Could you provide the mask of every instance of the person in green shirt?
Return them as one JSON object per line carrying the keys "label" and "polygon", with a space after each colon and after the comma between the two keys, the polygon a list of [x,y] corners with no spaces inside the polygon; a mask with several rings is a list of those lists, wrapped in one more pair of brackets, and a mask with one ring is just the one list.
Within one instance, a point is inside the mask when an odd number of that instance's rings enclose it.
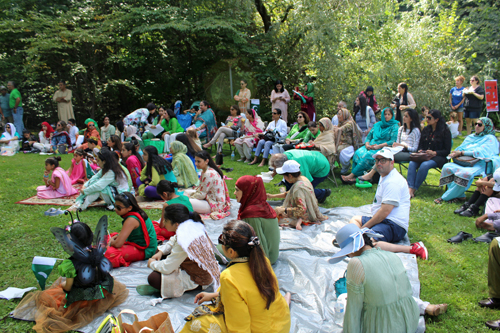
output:
{"label": "person in green shirt", "polygon": [[9,106],[12,110],[12,115],[14,120],[14,124],[18,132],[22,133],[24,129],[23,116],[24,111],[22,105],[21,93],[19,91],[16,87],[15,81],[9,81],[6,87],[10,90],[9,102]]}
{"label": "person in green shirt", "polygon": [[297,116],[297,123],[294,124],[290,130],[288,135],[285,140],[285,144],[280,147],[277,145],[273,146],[273,152],[276,153],[280,152],[282,153],[287,150],[294,149],[296,145],[303,141],[306,136],[311,134],[308,128],[309,121],[310,123],[309,117],[306,112],[300,111]]}
{"label": "person in green shirt", "polygon": [[162,133],[162,137],[165,142],[164,147],[164,153],[170,152],[170,146],[173,141],[175,141],[176,135],[185,131],[179,123],[173,110],[169,109],[165,109],[164,107],[160,107],[160,114],[162,114],[162,119],[160,125],[166,130]]}
{"label": "person in green shirt", "polygon": [[303,145],[307,145],[311,143],[318,137],[321,132],[318,127],[316,122],[314,121],[312,121],[308,123],[308,127],[309,133],[306,134],[303,140]]}
{"label": "person in green shirt", "polygon": [[[321,152],[317,151],[302,150],[298,149],[293,149],[281,154],[274,154],[271,159],[270,166],[276,170],[277,168],[281,168],[286,161],[291,160],[297,161],[300,165],[300,173],[310,181],[313,186],[316,198],[317,198],[319,203],[323,203],[331,193],[331,189],[320,189],[315,187],[323,182],[327,177],[330,171],[331,166],[328,160]],[[294,185],[284,181],[287,191]]]}

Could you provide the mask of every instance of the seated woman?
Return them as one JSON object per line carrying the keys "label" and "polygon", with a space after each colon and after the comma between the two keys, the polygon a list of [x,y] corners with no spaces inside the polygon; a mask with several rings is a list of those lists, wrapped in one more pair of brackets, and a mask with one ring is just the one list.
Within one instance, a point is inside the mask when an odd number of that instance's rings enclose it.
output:
{"label": "seated woman", "polygon": [[76,149],[73,154],[74,156],[71,162],[72,163],[70,167],[66,172],[70,178],[71,184],[84,183],[88,180],[87,177],[87,161],[85,158],[87,154],[81,149]]}
{"label": "seated woman", "polygon": [[196,153],[202,150],[197,144],[195,144],[193,140],[187,135],[184,133],[180,133],[182,134],[177,135],[176,140],[182,143],[186,146],[187,150],[186,154],[191,160],[196,169],[195,158],[196,157],[194,157]]}
{"label": "seated woman", "polygon": [[[304,142],[296,147],[302,149],[314,150],[318,150],[328,159],[329,163],[333,165],[335,162],[336,147],[335,146],[335,134],[333,130],[333,126],[330,119],[325,117],[318,122],[319,126],[319,133],[314,140],[308,142]],[[310,126],[311,135],[313,135],[313,130]]]}
{"label": "seated woman", "polygon": [[301,175],[299,162],[288,160],[283,165],[283,167],[275,169],[277,173],[282,175],[287,182],[293,184],[289,191],[281,194],[267,194],[267,198],[285,198],[283,206],[274,208],[278,216],[279,225],[295,227],[298,230],[302,230],[302,222],[306,225],[311,224],[317,224],[327,219],[328,217],[320,213],[317,200],[314,194],[314,188],[307,178]]}
{"label": "seated woman", "polygon": [[328,261],[333,264],[341,261],[348,255],[351,259],[348,264],[346,273],[347,287],[347,302],[343,325],[344,333],[359,332],[416,332],[420,316],[426,314],[433,316],[446,312],[447,304],[432,305],[412,296],[413,291],[401,259],[395,254],[374,247],[370,237],[381,236],[366,228],[360,230],[358,226],[348,223],[337,232],[337,240],[342,249]]}
{"label": "seated woman", "polygon": [[100,168],[100,170],[88,181],[84,185],[80,191],[80,194],[75,201],[75,204],[67,210],[75,211],[79,208],[83,210],[87,209],[88,206],[99,198],[103,199],[107,205],[107,210],[113,210],[114,208],[115,195],[129,190],[127,176],[118,163],[112,152],[109,149],[105,148],[97,152],[96,161]]}
{"label": "seated woman", "polygon": [[102,144],[100,135],[96,128],[97,126],[97,122],[90,118],[89,118],[85,120],[85,123],[87,127],[83,134],[84,138],[84,142],[81,146],[77,147],[82,149],[85,150],[88,148],[87,140],[91,137],[93,137],[97,138],[99,147],[102,147]]}
{"label": "seated woman", "polygon": [[175,137],[180,133],[184,133],[184,130],[178,121],[174,112],[170,109],[166,109],[165,110],[163,106],[160,110],[164,109],[164,111],[160,125],[164,128],[164,132],[161,134],[164,141],[165,142],[164,147],[164,153],[169,152],[171,144],[175,141]]}
{"label": "seated woman", "polygon": [[282,153],[287,150],[294,149],[296,145],[300,143],[306,137],[309,132],[308,128],[308,124],[310,121],[308,115],[304,111],[300,111],[297,116],[297,122],[292,127],[285,140],[285,144],[280,147],[277,145],[273,146],[273,151],[276,155],[276,153]]}
{"label": "seated woman", "polygon": [[[263,167],[267,161],[271,147],[275,144],[275,138],[285,138],[287,134],[287,125],[285,121],[280,118],[281,114],[281,110],[275,108],[272,112],[272,121],[268,125],[266,129],[264,134],[260,137],[256,148],[254,160],[248,165],[252,165],[256,164],[261,153],[263,150],[263,158],[258,167]],[[272,140],[267,140],[262,137],[268,133],[270,133],[274,136]]]}
{"label": "seated woman", "polygon": [[5,132],[3,132],[0,138],[0,146],[9,146],[13,148],[16,153],[20,148],[19,144],[19,140],[20,136],[16,131],[16,129],[13,123],[8,123],[5,127]]}
{"label": "seated woman", "polygon": [[22,142],[20,151],[27,152],[32,152],[34,143],[38,143],[38,139],[32,134],[30,130],[26,129],[24,129],[22,135],[21,142]]}
{"label": "seated woman", "polygon": [[257,114],[254,109],[248,109],[246,115],[246,120],[243,129],[244,135],[234,141],[234,144],[239,153],[240,157],[239,161],[243,161],[247,163],[251,162],[251,154],[259,135],[263,132],[265,126],[261,119]]}
{"label": "seated woman", "polygon": [[167,243],[158,247],[158,252],[148,261],[148,265],[153,271],[148,277],[148,285],[140,285],[136,288],[139,294],[144,295],[160,294],[162,298],[174,298],[182,296],[185,292],[200,287],[204,289],[213,283],[214,288],[218,288],[220,279],[220,269],[215,257],[212,243],[207,234],[203,221],[198,213],[189,211],[187,207],[181,204],[174,204],[166,206],[161,218],[165,221],[165,227],[171,232],[175,233]]}
{"label": "seated woman", "polygon": [[167,161],[158,155],[158,151],[156,147],[152,146],[146,146],[144,149],[143,156],[146,163],[139,178],[137,178],[136,183],[138,186],[138,199],[144,201],[146,198],[151,199],[162,199],[157,195],[156,186],[159,182],[161,180],[165,179],[176,183],[176,178],[173,172],[172,165]]}
{"label": "seated woman", "polygon": [[339,123],[337,128],[335,130],[336,133],[335,138],[335,145],[337,148],[337,159],[341,167],[341,174],[347,173],[350,167],[350,161],[355,152],[363,143],[363,135],[350,113],[346,108],[342,108],[337,114]]}
{"label": "seated woman", "polygon": [[[72,252],[68,253],[71,257],[65,260],[57,267],[60,277],[47,289],[43,291],[36,291],[25,296],[14,311],[16,317],[26,316],[27,311],[31,313],[36,323],[32,330],[39,332],[59,333],[77,330],[89,324],[108,310],[121,304],[126,301],[129,292],[125,285],[112,277],[108,271],[104,271],[100,268],[102,257],[97,256],[97,248],[91,244],[95,236],[87,224],[80,222],[71,224],[70,230],[66,237],[71,240],[72,244],[62,243],[64,250],[72,248],[75,244],[92,256],[91,260],[98,262],[97,266],[91,267],[87,270],[81,269],[88,262],[83,262],[81,258],[74,256]],[[95,279],[87,280],[89,270],[95,274]],[[59,228],[51,228],[51,230],[56,229],[65,234],[65,230]]]}
{"label": "seated woman", "polygon": [[201,170],[200,184],[193,190],[190,189],[183,192],[189,197],[194,210],[200,214],[206,214],[208,219],[209,218],[216,220],[229,216],[230,212],[230,200],[227,186],[224,180],[222,171],[217,167],[207,151],[200,151],[195,154],[196,167]]}
{"label": "seated woman", "polygon": [[112,233],[107,241],[109,246],[104,256],[111,262],[113,268],[124,266],[127,267],[133,262],[145,260],[150,258],[155,254],[158,243],[153,225],[147,214],[139,207],[134,195],[129,192],[124,192],[115,196],[115,212],[123,219],[121,231]]}
{"label": "seated woman", "polygon": [[[181,332],[198,332],[202,333],[217,332],[262,332],[285,333],[290,332],[291,322],[289,308],[290,296],[289,292],[283,297],[279,290],[278,281],[269,262],[260,246],[261,242],[250,225],[242,221],[233,220],[225,225],[222,233],[219,237],[219,242],[222,246],[225,257],[229,258],[230,262],[227,267],[220,275],[220,286],[215,293],[201,292],[195,298],[195,302],[199,304],[211,301],[216,305],[203,305],[186,318],[187,322]],[[207,313],[207,306],[210,314],[200,316],[199,313]]]}
{"label": "seated woman", "polygon": [[364,143],[369,133],[374,126],[377,121],[375,115],[374,110],[367,104],[366,97],[361,94],[356,98],[354,109],[354,118],[362,134],[362,139]]}
{"label": "seated woman", "polygon": [[[178,194],[177,190],[179,187],[177,183],[173,183],[169,181],[165,180],[161,180],[156,187],[157,193],[165,202],[163,205],[163,211],[168,205],[175,204],[181,204],[186,206],[190,213],[194,211],[190,201],[188,197],[182,194]],[[153,221],[154,226],[158,241],[162,241],[169,240],[171,236],[175,235],[175,232],[168,231],[165,226],[165,221],[162,217],[157,223],[157,221]]]}
{"label": "seated woman", "polygon": [[[403,126],[399,127],[397,139],[392,145],[392,149],[389,149],[394,153],[394,160],[396,163],[409,162],[411,154],[417,152],[420,141],[420,127],[418,113],[412,109],[407,109],[404,111],[403,122]],[[363,181],[370,181],[377,172],[374,164],[372,170],[366,174],[358,178]]]}
{"label": "seated woman", "polygon": [[121,152],[122,163],[125,162],[126,167],[130,174],[134,188],[138,188],[137,180],[140,176],[145,164],[140,154],[137,152],[136,147],[133,142],[128,142],[123,144]]}
{"label": "seated woman", "polygon": [[[141,123],[143,124],[152,128],[153,129],[157,129],[155,128],[160,127],[160,123],[161,115],[160,115],[156,112],[157,108],[155,104],[153,103],[148,103],[146,108],[148,109],[149,114],[147,118],[145,123]],[[157,134],[156,136],[148,130],[146,129],[143,134],[142,137],[143,140],[151,139],[156,138],[161,138],[161,133]]]}
{"label": "seated woman", "polygon": [[199,133],[199,138],[207,138],[207,140],[211,140],[216,133],[217,129],[217,124],[215,114],[209,105],[208,101],[205,100],[200,102],[200,106],[193,120],[194,125]]}
{"label": "seated woman", "polygon": [[172,155],[172,164],[173,172],[177,180],[177,184],[182,188],[189,188],[195,186],[199,183],[199,179],[194,166],[191,159],[187,156],[187,147],[182,142],[178,141],[174,141],[170,147],[170,151]]}
{"label": "seated woman", "polygon": [[407,180],[411,198],[415,197],[415,193],[426,179],[428,172],[431,168],[442,168],[447,161],[446,158],[450,152],[452,145],[452,141],[451,134],[445,123],[440,111],[433,109],[427,114],[426,119],[428,124],[422,131],[421,137],[417,151],[420,153],[426,153],[430,155],[421,161],[410,161],[407,173]]}
{"label": "seated woman", "polygon": [[232,105],[230,108],[230,114],[227,118],[224,126],[219,127],[216,133],[212,139],[203,146],[205,148],[209,148],[217,142],[222,145],[226,136],[229,137],[235,137],[234,133],[240,129],[244,120],[240,113],[239,107],[236,105]]}
{"label": "seated woman", "polygon": [[[79,191],[72,187],[72,183],[70,179],[66,173],[64,169],[59,166],[59,162],[61,161],[61,156],[55,156],[45,160],[45,170],[43,178],[45,185],[37,187],[37,197],[41,199],[51,199],[74,195]],[[49,180],[51,170],[53,174]]]}
{"label": "seated woman", "polygon": [[120,157],[121,157],[122,144],[120,139],[118,135],[113,134],[108,138],[107,142],[107,146],[110,150],[114,152]]}
{"label": "seated woman", "polygon": [[494,174],[494,176],[489,176],[483,178],[476,181],[476,189],[469,200],[465,203],[458,209],[453,212],[465,217],[475,217],[479,215],[480,207],[486,204],[490,197],[499,197],[500,191],[499,193],[500,186],[495,186],[496,182],[495,177],[500,181],[500,168]]}
{"label": "seated woman", "polygon": [[499,150],[499,143],[495,135],[495,131],[492,121],[486,117],[480,117],[475,124],[475,133],[467,136],[463,143],[452,152],[450,153],[449,157],[456,159],[462,156],[466,156],[476,158],[480,160],[472,166],[462,166],[454,162],[450,163],[446,163],[443,167],[440,180],[440,186],[448,185],[448,190],[440,197],[433,201],[437,204],[445,202],[457,202],[465,200],[465,191],[469,188],[473,181],[474,177],[484,173],[486,164],[485,159],[493,160],[494,169],[496,169],[500,163]]}
{"label": "seated woman", "polygon": [[65,148],[66,152],[69,148],[72,148],[71,144],[71,140],[66,130],[67,128],[67,124],[63,121],[59,121],[56,126],[56,130],[53,134],[51,141],[51,144],[50,153],[54,153],[59,152],[59,148],[61,145],[65,145],[66,149]]}
{"label": "seated woman", "polygon": [[51,141],[54,131],[54,130],[48,122],[43,122],[41,131],[39,133],[39,143],[34,143],[33,146],[34,148],[39,150],[44,153],[49,152],[51,147],[50,141]]}
{"label": "seated woman", "polygon": [[276,213],[272,207],[266,202],[266,192],[262,178],[248,175],[240,177],[236,182],[234,193],[237,201],[240,205],[237,218],[249,224],[255,231],[260,240],[261,246],[266,256],[273,265],[278,258],[279,254],[280,232]]}
{"label": "seated woman", "polygon": [[399,122],[395,120],[393,111],[389,108],[385,108],[383,111],[383,115],[382,120],[376,123],[373,128],[368,134],[365,145],[356,151],[353,158],[353,165],[351,173],[347,176],[341,176],[344,183],[353,184],[355,183],[355,178],[362,175],[366,171],[370,170],[373,166],[375,161],[372,156],[377,152],[384,147],[391,146],[395,141],[396,143],[399,127]]}

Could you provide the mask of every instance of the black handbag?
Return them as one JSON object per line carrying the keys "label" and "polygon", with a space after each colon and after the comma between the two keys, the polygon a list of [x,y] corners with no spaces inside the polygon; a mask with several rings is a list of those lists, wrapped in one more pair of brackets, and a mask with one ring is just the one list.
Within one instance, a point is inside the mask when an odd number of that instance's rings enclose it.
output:
{"label": "black handbag", "polygon": [[217,144],[217,150],[215,158],[215,164],[219,166],[223,164],[223,158],[222,149],[222,145],[218,143]]}

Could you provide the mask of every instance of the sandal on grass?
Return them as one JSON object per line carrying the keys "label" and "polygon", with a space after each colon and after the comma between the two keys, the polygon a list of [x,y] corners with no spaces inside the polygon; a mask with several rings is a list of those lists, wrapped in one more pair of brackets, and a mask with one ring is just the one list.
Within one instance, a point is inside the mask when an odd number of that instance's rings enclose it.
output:
{"label": "sandal on grass", "polygon": [[456,198],[449,201],[447,202],[450,203],[458,203],[463,202],[467,199],[465,197],[463,198]]}
{"label": "sandal on grass", "polygon": [[434,203],[437,204],[441,204],[445,201],[441,198],[438,198],[434,200]]}

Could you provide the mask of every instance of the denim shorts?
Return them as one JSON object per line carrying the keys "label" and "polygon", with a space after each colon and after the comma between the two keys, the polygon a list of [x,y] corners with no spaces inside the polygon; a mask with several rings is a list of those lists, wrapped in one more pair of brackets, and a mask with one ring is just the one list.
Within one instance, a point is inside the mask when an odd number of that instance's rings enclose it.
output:
{"label": "denim shorts", "polygon": [[464,112],[464,107],[462,107],[464,106],[460,107],[455,110],[450,109],[450,112],[455,112],[460,113]]}
{"label": "denim shorts", "polygon": [[[384,236],[383,238],[373,237],[377,241],[383,241],[391,243],[397,243],[402,240],[403,240],[406,234],[406,230],[388,219],[384,219],[383,221],[377,224],[370,228],[373,231]],[[362,216],[362,225],[365,225],[372,217]]]}
{"label": "denim shorts", "polygon": [[464,114],[464,118],[476,119],[480,118],[481,111],[477,111],[473,110],[469,111],[465,110]]}

